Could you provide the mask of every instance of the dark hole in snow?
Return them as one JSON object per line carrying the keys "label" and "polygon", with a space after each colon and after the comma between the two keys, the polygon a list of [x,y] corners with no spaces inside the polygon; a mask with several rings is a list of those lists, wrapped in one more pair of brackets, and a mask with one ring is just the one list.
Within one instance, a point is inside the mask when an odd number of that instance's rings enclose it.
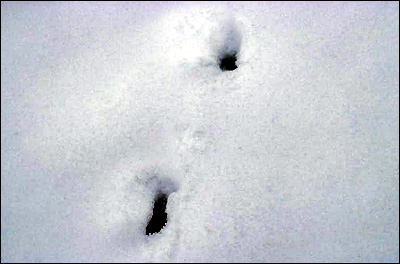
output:
{"label": "dark hole in snow", "polygon": [[168,217],[166,212],[168,200],[170,195],[175,192],[179,190],[179,184],[174,180],[168,177],[163,176],[162,171],[156,168],[154,168],[149,171],[144,173],[148,174],[145,177],[147,178],[144,183],[149,189],[149,190],[153,196],[153,205],[152,210],[149,214],[150,218],[149,217],[145,232],[147,236],[157,233],[161,232],[164,227],[166,226]]}
{"label": "dark hole in snow", "polygon": [[167,195],[163,193],[159,193],[155,198],[153,210],[151,218],[146,228],[146,235],[150,235],[154,233],[158,233],[163,229],[167,222],[167,218],[166,207],[168,199]]}
{"label": "dark hole in snow", "polygon": [[225,54],[219,58],[219,66],[222,71],[232,71],[236,69],[237,68],[236,64],[237,56],[236,58],[237,53],[232,53],[228,54]]}

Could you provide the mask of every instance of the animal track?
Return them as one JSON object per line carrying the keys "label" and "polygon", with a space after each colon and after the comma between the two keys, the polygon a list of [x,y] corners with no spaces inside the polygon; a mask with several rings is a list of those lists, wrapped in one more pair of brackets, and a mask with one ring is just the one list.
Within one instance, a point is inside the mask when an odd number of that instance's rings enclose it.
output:
{"label": "animal track", "polygon": [[219,48],[218,53],[218,65],[222,71],[234,71],[237,67],[236,63],[238,54],[239,54],[241,48],[242,36],[238,27],[236,23],[235,19],[232,18],[222,25],[221,32],[222,42]]}
{"label": "animal track", "polygon": [[237,67],[236,63],[237,57],[236,58],[237,52],[230,54],[223,54],[219,60],[219,66],[222,71],[231,71],[236,69]]}
{"label": "animal track", "polygon": [[178,184],[174,181],[172,179],[161,176],[159,171],[153,171],[148,174],[150,174],[146,184],[154,195],[154,198],[152,210],[150,214],[149,221],[146,227],[145,235],[152,235],[161,232],[166,225],[168,220],[167,210],[168,199],[170,194],[178,190]]}
{"label": "animal track", "polygon": [[146,228],[146,235],[151,235],[155,233],[159,233],[165,226],[167,223],[167,217],[166,208],[168,200],[168,196],[167,195],[163,193],[158,193],[160,194],[157,194],[154,201],[154,205],[151,218]]}

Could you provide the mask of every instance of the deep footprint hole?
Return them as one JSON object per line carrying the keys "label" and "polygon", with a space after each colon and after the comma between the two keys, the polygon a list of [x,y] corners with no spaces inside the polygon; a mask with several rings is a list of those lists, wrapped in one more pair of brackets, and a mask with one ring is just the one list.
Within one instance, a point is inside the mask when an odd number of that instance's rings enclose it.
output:
{"label": "deep footprint hole", "polygon": [[152,207],[149,211],[149,216],[148,221],[145,232],[147,236],[154,234],[160,233],[166,226],[168,221],[167,208],[168,200],[171,194],[179,190],[179,184],[174,180],[167,177],[160,176],[161,173],[157,171],[153,171],[149,173],[149,177],[146,184],[153,195]]}
{"label": "deep footprint hole", "polygon": [[237,62],[240,55],[242,40],[242,33],[238,24],[235,18],[232,17],[222,23],[220,27],[220,31],[216,35],[217,43],[215,53],[216,51],[218,64],[221,71],[235,71],[238,67]]}
{"label": "deep footprint hole", "polygon": [[150,220],[146,228],[146,235],[151,235],[155,233],[159,233],[165,226],[167,224],[168,216],[167,218],[166,208],[168,201],[168,195],[164,193],[160,192],[155,196],[154,200],[154,204]]}
{"label": "deep footprint hole", "polygon": [[236,63],[237,59],[237,52],[233,52],[231,53],[227,53],[220,56],[219,61],[219,66],[222,71],[232,71],[236,69],[237,67]]}

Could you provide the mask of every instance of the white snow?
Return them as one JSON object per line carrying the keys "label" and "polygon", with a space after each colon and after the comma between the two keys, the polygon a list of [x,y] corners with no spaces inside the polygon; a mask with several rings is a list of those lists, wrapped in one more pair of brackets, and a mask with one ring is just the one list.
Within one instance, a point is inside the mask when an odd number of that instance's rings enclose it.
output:
{"label": "white snow", "polygon": [[[399,262],[399,2],[310,2],[306,3],[284,2],[196,2],[112,2],[1,2],[1,262]],[[169,194],[167,209],[168,223],[161,233],[150,236],[144,235],[154,195],[160,189]],[[236,70],[221,72],[217,63],[219,54],[232,50],[239,51]]]}

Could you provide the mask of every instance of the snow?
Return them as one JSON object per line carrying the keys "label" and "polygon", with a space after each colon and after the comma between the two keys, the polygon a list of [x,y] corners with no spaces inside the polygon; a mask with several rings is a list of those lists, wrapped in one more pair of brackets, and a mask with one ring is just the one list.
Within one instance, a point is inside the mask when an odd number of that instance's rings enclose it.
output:
{"label": "snow", "polygon": [[[399,262],[399,4],[395,2],[356,2],[310,3],[184,2],[101,2],[50,3],[1,2],[1,261],[7,262]],[[145,232],[154,196],[158,190],[168,194],[168,224],[158,235],[146,236]],[[219,55],[231,51],[238,51],[237,70],[222,72],[218,66]]]}

